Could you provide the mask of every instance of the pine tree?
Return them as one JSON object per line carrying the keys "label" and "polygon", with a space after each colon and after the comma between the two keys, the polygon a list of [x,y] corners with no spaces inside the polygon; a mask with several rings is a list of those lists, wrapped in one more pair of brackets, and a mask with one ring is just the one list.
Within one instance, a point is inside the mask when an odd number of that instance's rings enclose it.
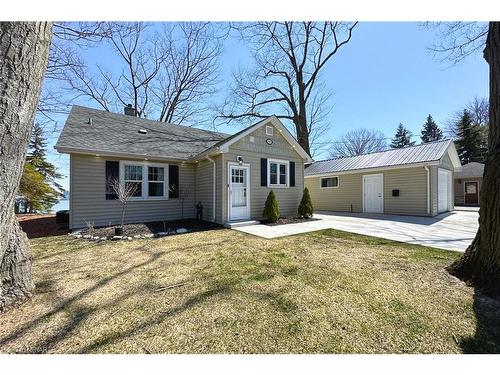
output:
{"label": "pine tree", "polygon": [[429,114],[421,132],[421,137],[422,143],[426,143],[435,141],[439,140],[443,138],[443,133],[442,131],[435,122],[430,114]]}
{"label": "pine tree", "polygon": [[458,137],[455,141],[460,159],[463,165],[471,162],[484,162],[485,160],[486,153],[483,136],[483,131],[481,127],[473,123],[472,116],[468,110],[464,110],[463,114],[457,125],[458,133]]}
{"label": "pine tree", "polygon": [[309,218],[313,216],[313,212],[314,210],[311,197],[308,188],[304,188],[303,196],[299,205],[298,209],[298,213],[300,217],[302,217]]}
{"label": "pine tree", "polygon": [[267,219],[272,222],[276,222],[279,219],[280,215],[279,205],[275,196],[274,192],[271,190],[269,193],[265,203],[265,206],[263,212],[263,216]]}
{"label": "pine tree", "polygon": [[44,136],[43,131],[39,124],[35,124],[32,133],[30,141],[28,145],[28,153],[19,188],[19,193],[27,199],[29,212],[40,211],[47,211],[56,203],[63,194],[64,190],[57,180],[62,177],[53,164],[46,160],[46,149],[47,143]]}
{"label": "pine tree", "polygon": [[407,146],[413,146],[415,143],[415,141],[411,142],[411,138],[413,135],[411,131],[405,127],[404,127],[402,123],[400,123],[397,128],[396,133],[390,145],[390,147],[394,149],[397,148],[401,148]]}
{"label": "pine tree", "polygon": [[43,132],[43,128],[37,123],[35,123],[28,147],[28,154],[26,158],[26,162],[34,166],[36,170],[46,178],[47,182],[51,184],[61,195],[64,191],[64,188],[58,183],[58,179],[64,177],[57,170],[57,169],[53,164],[46,160],[46,151],[47,143]]}

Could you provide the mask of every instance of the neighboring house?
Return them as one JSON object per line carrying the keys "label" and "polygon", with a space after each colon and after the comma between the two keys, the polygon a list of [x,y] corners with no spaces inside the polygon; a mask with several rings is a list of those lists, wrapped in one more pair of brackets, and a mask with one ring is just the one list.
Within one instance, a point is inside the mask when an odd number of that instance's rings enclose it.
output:
{"label": "neighboring house", "polygon": [[479,206],[479,194],[481,189],[483,178],[484,168],[484,164],[476,162],[472,162],[462,166],[462,170],[454,173],[454,183],[455,205],[462,205]]}
{"label": "neighboring house", "polygon": [[363,212],[409,215],[434,216],[440,213],[452,210],[454,205],[452,182],[452,172],[460,169],[460,162],[453,141],[445,140],[365,155],[316,162],[305,169],[305,186],[309,189],[315,210]]}
{"label": "neighboring house", "polygon": [[223,224],[253,219],[260,219],[268,193],[274,189],[282,215],[295,215],[302,195],[304,163],[311,163],[311,159],[276,117],[269,117],[233,135],[138,118],[132,114],[122,115],[74,105],[55,147],[58,152],[70,154],[70,228],[81,228],[91,221],[96,227],[120,223],[121,205],[114,195],[109,183],[115,177],[123,184],[133,184],[137,186],[136,194],[127,205],[126,223],[195,218],[197,202],[201,202],[203,206],[203,219]]}

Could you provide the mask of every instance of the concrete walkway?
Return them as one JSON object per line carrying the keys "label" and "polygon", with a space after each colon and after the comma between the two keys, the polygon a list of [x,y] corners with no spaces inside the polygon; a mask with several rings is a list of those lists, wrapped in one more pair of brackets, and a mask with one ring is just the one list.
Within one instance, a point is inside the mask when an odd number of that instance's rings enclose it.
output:
{"label": "concrete walkway", "polygon": [[320,220],[302,223],[297,223],[277,226],[257,225],[235,228],[239,231],[270,239],[285,236],[310,232],[330,228],[403,242],[463,252],[473,240],[478,228],[478,212],[468,211],[454,211],[431,218],[424,217],[372,214],[362,214],[319,212],[313,215]]}

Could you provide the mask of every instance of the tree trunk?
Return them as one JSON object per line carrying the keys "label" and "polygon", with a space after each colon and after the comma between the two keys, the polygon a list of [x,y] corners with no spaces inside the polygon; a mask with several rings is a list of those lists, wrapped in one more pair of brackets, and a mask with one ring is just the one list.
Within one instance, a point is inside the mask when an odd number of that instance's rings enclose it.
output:
{"label": "tree trunk", "polygon": [[31,272],[31,260],[28,239],[17,223],[14,212],[15,199],[21,177],[28,143],[30,136],[44,73],[47,66],[52,27],[51,23],[41,22],[0,22],[0,189],[0,311],[11,305],[15,304],[30,296],[34,289]]}
{"label": "tree trunk", "polygon": [[299,114],[294,116],[294,124],[296,128],[297,141],[307,153],[309,155],[311,155],[310,151],[309,136],[307,121],[306,105],[305,92],[301,78],[298,81],[299,91],[298,95],[299,99]]}
{"label": "tree trunk", "polygon": [[500,122],[500,22],[490,22],[489,29],[484,56],[489,65],[490,76],[489,137],[489,147],[484,172],[482,188],[480,196],[479,229],[474,240],[460,259],[447,268],[450,273],[480,288],[486,293],[492,295],[500,295]]}

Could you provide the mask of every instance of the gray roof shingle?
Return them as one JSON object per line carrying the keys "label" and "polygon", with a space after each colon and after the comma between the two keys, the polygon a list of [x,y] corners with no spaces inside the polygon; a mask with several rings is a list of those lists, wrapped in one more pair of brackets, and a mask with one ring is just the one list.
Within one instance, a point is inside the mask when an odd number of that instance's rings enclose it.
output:
{"label": "gray roof shingle", "polygon": [[[230,136],[226,134],[195,128],[171,124],[130,116],[74,105],[67,119],[64,127],[55,146],[56,149],[72,149],[85,150],[91,152],[130,154],[179,160],[187,160]],[[139,129],[147,130],[147,134],[140,134]],[[89,118],[93,120],[89,125]]]}
{"label": "gray roof shingle", "polygon": [[450,140],[444,140],[424,144],[379,152],[370,154],[315,162],[305,170],[305,176],[317,175],[330,173],[343,172],[375,168],[401,166],[436,161],[440,160],[443,155],[452,141]]}
{"label": "gray roof shingle", "polygon": [[462,166],[462,170],[454,173],[454,178],[461,178],[478,177],[482,177],[484,172],[484,164],[476,162],[472,162]]}

